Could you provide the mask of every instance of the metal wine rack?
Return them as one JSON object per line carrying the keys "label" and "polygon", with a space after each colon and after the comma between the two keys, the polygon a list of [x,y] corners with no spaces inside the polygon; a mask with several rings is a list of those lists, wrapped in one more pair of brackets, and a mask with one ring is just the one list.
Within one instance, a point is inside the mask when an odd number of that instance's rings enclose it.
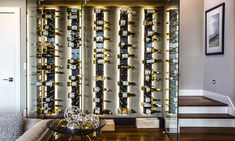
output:
{"label": "metal wine rack", "polygon": [[159,17],[161,13],[163,13],[161,10],[157,9],[145,9],[144,12],[144,34],[144,60],[142,61],[144,65],[144,87],[143,85],[142,89],[144,92],[144,100],[142,104],[143,106],[143,113],[147,115],[150,115],[156,113],[161,113],[162,102],[162,98],[155,98],[154,94],[161,95],[162,95],[162,90],[161,85],[158,84],[163,82],[159,74],[161,73],[162,65],[162,58],[154,58],[156,57],[155,53],[161,53],[162,47],[162,46],[155,47],[155,43],[153,42],[161,42],[162,40],[162,32],[157,31],[158,28],[155,28],[161,25],[158,20],[157,17]]}
{"label": "metal wine rack", "polygon": [[105,37],[105,25],[106,23],[104,15],[105,9],[94,9],[95,17],[95,22],[94,20],[95,28],[94,26],[95,31],[95,35],[94,40],[95,41],[94,58],[93,62],[95,65],[95,86],[93,89],[93,90],[95,93],[95,97],[92,101],[96,104],[95,105],[93,113],[98,115],[107,114],[111,114],[112,112],[104,108],[104,103],[106,102],[110,102],[111,101],[105,100],[104,92],[106,91],[108,91],[110,90],[104,87],[104,83],[105,79],[109,79],[109,77],[106,77],[104,73],[105,69],[105,63],[109,63],[109,61],[105,58],[109,55],[104,53],[106,53],[110,51],[106,48],[105,47],[105,41],[109,39]]}
{"label": "metal wine rack", "polygon": [[169,33],[167,33],[169,38],[169,67],[170,65],[169,76],[169,113],[176,114],[177,114],[177,104],[178,86],[178,71],[179,67],[178,62],[178,44],[179,40],[178,35],[178,9],[172,9],[168,11],[169,13],[169,23],[168,21],[169,27]]}
{"label": "metal wine rack", "polygon": [[131,109],[128,108],[128,98],[135,96],[135,94],[128,91],[128,87],[132,86],[130,85],[135,85],[135,83],[129,81],[128,76],[129,69],[134,68],[133,66],[129,66],[128,59],[129,61],[129,57],[133,57],[136,55],[132,54],[129,54],[128,49],[130,46],[129,41],[128,43],[131,34],[135,34],[129,31],[129,23],[132,22],[128,19],[130,19],[130,10],[128,9],[122,9],[120,10],[119,25],[119,40],[120,40],[119,44],[120,50],[119,48],[119,53],[117,56],[119,59],[119,67],[118,65],[119,73],[119,79],[118,83],[119,87],[119,106],[118,113],[121,114],[136,113],[135,110]]}
{"label": "metal wine rack", "polygon": [[67,9],[67,18],[69,21],[69,26],[68,24],[67,29],[69,32],[69,36],[67,37],[68,47],[71,48],[71,57],[68,61],[67,67],[70,71],[69,82],[67,82],[67,86],[70,87],[70,91],[68,94],[68,98],[71,99],[71,106],[76,106],[80,108],[81,94],[81,70],[80,72],[81,64],[81,37],[80,33],[81,33],[80,29],[81,25],[80,20],[80,9],[74,8],[69,8],[71,9]]}

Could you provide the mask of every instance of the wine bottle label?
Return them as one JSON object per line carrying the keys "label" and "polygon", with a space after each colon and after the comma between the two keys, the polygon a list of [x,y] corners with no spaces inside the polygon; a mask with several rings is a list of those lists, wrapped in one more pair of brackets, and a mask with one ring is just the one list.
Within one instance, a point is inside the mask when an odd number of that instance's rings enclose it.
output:
{"label": "wine bottle label", "polygon": [[102,30],[103,30],[103,27],[101,26],[97,26],[96,29],[97,31]]}
{"label": "wine bottle label", "polygon": [[151,38],[146,38],[146,42],[150,42],[151,40]]}
{"label": "wine bottle label", "polygon": [[104,23],[104,21],[103,20],[99,20],[95,23],[98,25],[103,25]]}
{"label": "wine bottle label", "polygon": [[100,102],[100,98],[95,98],[95,102],[98,103]]}
{"label": "wine bottle label", "polygon": [[124,81],[121,83],[125,86],[128,86],[129,82],[128,84],[128,81]]}
{"label": "wine bottle label", "polygon": [[125,92],[123,92],[122,95],[123,98],[127,98],[128,96],[129,95]]}
{"label": "wine bottle label", "polygon": [[46,82],[45,86],[46,85],[47,86],[53,86],[53,82],[52,81]]}
{"label": "wine bottle label", "polygon": [[102,37],[96,37],[96,41],[99,42],[103,42],[104,40],[104,38]]}
{"label": "wine bottle label", "polygon": [[50,26],[46,25],[45,24],[45,28],[44,26],[45,30],[49,30]]}
{"label": "wine bottle label", "polygon": [[146,108],[151,108],[151,104],[149,103],[143,103],[143,106]]}
{"label": "wine bottle label", "polygon": [[151,71],[149,70],[145,70],[145,75],[150,75],[151,73]]}
{"label": "wine bottle label", "polygon": [[94,90],[94,92],[99,92],[101,89],[99,87],[95,87]]}
{"label": "wine bottle label", "polygon": [[71,82],[71,86],[77,86],[77,82]]}
{"label": "wine bottle label", "polygon": [[146,92],[150,92],[152,90],[148,87],[146,87]]}
{"label": "wine bottle label", "polygon": [[72,31],[73,30],[77,30],[79,28],[76,26],[71,26]]}
{"label": "wine bottle label", "polygon": [[146,63],[154,63],[154,59],[148,59],[150,60],[146,60]]}
{"label": "wine bottle label", "polygon": [[74,59],[70,59],[69,61],[71,64],[75,63],[75,60]]}
{"label": "wine bottle label", "polygon": [[45,108],[49,107],[49,105],[50,104],[46,103],[44,105]]}
{"label": "wine bottle label", "polygon": [[45,36],[48,36],[49,34],[49,32],[47,31],[43,31],[43,33],[41,33]]}
{"label": "wine bottle label", "polygon": [[103,49],[96,49],[96,52],[103,52],[105,50]]}
{"label": "wine bottle label", "polygon": [[124,41],[123,43],[122,41],[120,44],[121,47],[124,47],[125,45]]}
{"label": "wine bottle label", "polygon": [[128,36],[128,31],[122,31],[122,36]]}
{"label": "wine bottle label", "polygon": [[74,47],[74,42],[69,42],[68,45],[70,47]]}
{"label": "wine bottle label", "polygon": [[126,20],[120,20],[120,24],[121,26],[125,26],[126,24]]}
{"label": "wine bottle label", "polygon": [[96,54],[96,57],[99,58],[104,58],[104,54]]}
{"label": "wine bottle label", "polygon": [[128,54],[122,54],[122,58],[128,58]]}
{"label": "wine bottle label", "polygon": [[78,19],[78,16],[76,15],[72,15],[71,14],[70,19]]}
{"label": "wine bottle label", "polygon": [[100,107],[96,107],[94,113],[96,114],[100,114],[101,112],[101,111]]}
{"label": "wine bottle label", "polygon": [[146,48],[146,53],[151,53],[152,52],[152,48]]}
{"label": "wine bottle label", "polygon": [[94,12],[97,13],[101,13],[102,11],[102,9],[95,9]]}
{"label": "wine bottle label", "polygon": [[71,76],[70,78],[71,80],[75,80],[77,78],[75,76]]}
{"label": "wine bottle label", "polygon": [[78,11],[78,9],[72,8],[71,11],[71,13],[77,13]]}
{"label": "wine bottle label", "polygon": [[146,97],[145,100],[146,103],[150,103],[150,101],[151,101],[149,97]]}
{"label": "wine bottle label", "polygon": [[154,13],[154,10],[150,9],[147,9],[146,12],[146,13],[150,14],[148,13]]}
{"label": "wine bottle label", "polygon": [[48,19],[52,18],[52,14],[46,14],[45,18],[46,17]]}
{"label": "wine bottle label", "polygon": [[148,31],[147,34],[147,36],[153,36],[153,31]]}
{"label": "wine bottle label", "polygon": [[151,110],[150,109],[146,109],[146,114],[151,114]]}
{"label": "wine bottle label", "polygon": [[150,80],[150,76],[148,75],[146,75],[145,78],[146,81],[149,81]]}
{"label": "wine bottle label", "polygon": [[102,59],[98,59],[97,62],[97,64],[104,64],[105,61]]}
{"label": "wine bottle label", "polygon": [[75,93],[69,93],[68,97],[71,98],[75,98]]}

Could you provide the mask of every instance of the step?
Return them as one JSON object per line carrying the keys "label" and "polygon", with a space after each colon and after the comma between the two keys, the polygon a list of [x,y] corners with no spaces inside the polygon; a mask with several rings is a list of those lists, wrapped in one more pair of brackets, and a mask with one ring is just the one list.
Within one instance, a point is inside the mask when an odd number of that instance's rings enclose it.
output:
{"label": "step", "polygon": [[196,133],[203,134],[226,134],[226,135],[230,134],[234,135],[235,131],[235,128],[233,127],[181,127],[180,129],[180,133],[191,133],[198,134]]}
{"label": "step", "polygon": [[179,114],[179,123],[180,127],[235,127],[235,117],[232,116],[227,114]]}
{"label": "step", "polygon": [[192,114],[195,113],[203,113],[207,114],[206,113],[210,114],[217,113],[223,114],[228,113],[228,107],[226,106],[183,106],[179,107],[179,113],[183,114],[192,113]]}
{"label": "step", "polygon": [[186,106],[186,107],[191,106],[197,106],[195,107],[204,106],[228,106],[227,104],[211,99],[208,98],[203,96],[180,96],[179,99],[179,106],[183,106],[181,107]]}

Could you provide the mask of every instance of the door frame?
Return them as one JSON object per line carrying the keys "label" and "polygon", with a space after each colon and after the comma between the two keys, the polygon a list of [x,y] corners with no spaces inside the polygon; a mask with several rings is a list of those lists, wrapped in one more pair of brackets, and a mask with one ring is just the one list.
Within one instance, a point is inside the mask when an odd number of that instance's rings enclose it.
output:
{"label": "door frame", "polygon": [[[15,56],[14,65],[14,86],[15,88],[14,93],[15,107],[16,105],[15,110],[16,112],[20,112],[21,102],[20,98],[21,98],[20,78],[21,78],[20,73],[21,53],[21,49],[20,51],[21,45],[21,18],[20,7],[0,7],[0,12],[13,12],[15,13],[16,21],[18,22],[14,23],[17,25],[17,30],[15,34],[17,34],[18,35],[16,39],[17,45],[15,48],[15,53],[13,55]],[[9,56],[10,58],[12,54],[9,54]]]}

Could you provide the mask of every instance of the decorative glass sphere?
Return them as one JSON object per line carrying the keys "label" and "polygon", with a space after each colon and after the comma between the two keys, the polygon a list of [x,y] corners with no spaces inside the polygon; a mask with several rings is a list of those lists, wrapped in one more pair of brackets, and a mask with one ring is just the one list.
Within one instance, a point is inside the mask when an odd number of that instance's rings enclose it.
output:
{"label": "decorative glass sphere", "polygon": [[78,107],[74,106],[71,106],[67,108],[64,113],[64,118],[69,122],[77,122],[78,120],[78,116],[80,112],[80,109]]}

